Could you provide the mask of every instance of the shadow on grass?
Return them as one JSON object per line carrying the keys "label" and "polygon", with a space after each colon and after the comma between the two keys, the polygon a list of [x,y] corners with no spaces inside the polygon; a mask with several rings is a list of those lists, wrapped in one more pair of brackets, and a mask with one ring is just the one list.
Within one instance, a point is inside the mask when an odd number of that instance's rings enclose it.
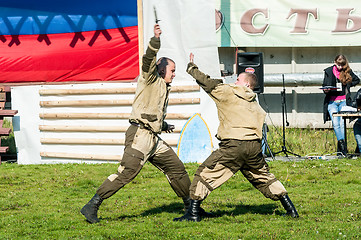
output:
{"label": "shadow on grass", "polygon": [[118,217],[113,218],[111,217],[106,217],[104,218],[100,217],[101,220],[114,221],[116,221],[126,219],[137,218],[142,217],[159,214],[163,212],[165,212],[179,214],[183,213],[182,207],[183,209],[183,204],[179,203],[172,203],[170,204],[164,205],[147,210],[140,214],[126,215],[122,215]]}
{"label": "shadow on grass", "polygon": [[[231,210],[219,210],[212,212],[215,216],[215,218],[225,216],[232,216],[243,215],[249,213],[255,214],[270,215],[282,215],[285,214],[277,210],[277,204],[272,204],[250,205],[239,204],[237,205],[226,205],[227,208],[234,208]],[[178,214],[178,218],[184,214],[183,209],[183,204],[177,203],[172,203],[170,204],[164,205],[147,210],[140,214],[128,215],[123,215],[118,217],[112,218],[101,218],[102,220],[113,221],[142,217],[159,214],[163,212]]]}
{"label": "shadow on grass", "polygon": [[243,215],[249,213],[253,214],[270,215],[276,214],[277,215],[284,215],[280,211],[276,210],[278,208],[277,204],[270,204],[250,205],[239,204],[237,205],[227,205],[227,208],[233,208],[235,209],[229,211],[221,210],[216,211],[214,214],[219,217],[225,215],[234,216],[239,215]]}

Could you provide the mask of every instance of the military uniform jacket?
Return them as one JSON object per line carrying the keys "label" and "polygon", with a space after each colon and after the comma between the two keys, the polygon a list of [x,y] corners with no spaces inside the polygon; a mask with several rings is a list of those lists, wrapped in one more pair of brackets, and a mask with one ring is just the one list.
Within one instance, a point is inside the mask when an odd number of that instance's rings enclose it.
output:
{"label": "military uniform jacket", "polygon": [[217,107],[219,120],[220,124],[217,133],[217,138],[220,140],[230,139],[245,140],[255,140],[262,139],[262,129],[266,113],[261,107],[255,99],[256,95],[250,88],[233,84],[223,84],[222,79],[212,79],[197,69],[199,68],[193,63],[188,63],[187,71],[214,101]]}
{"label": "military uniform jacket", "polygon": [[158,73],[156,67],[156,55],[160,47],[160,38],[152,37],[145,54],[143,57],[142,73],[138,80],[135,96],[132,107],[132,110],[129,121],[131,122],[138,123],[155,133],[160,133],[162,130],[163,122],[165,118],[170,88],[165,82],[163,78]]}

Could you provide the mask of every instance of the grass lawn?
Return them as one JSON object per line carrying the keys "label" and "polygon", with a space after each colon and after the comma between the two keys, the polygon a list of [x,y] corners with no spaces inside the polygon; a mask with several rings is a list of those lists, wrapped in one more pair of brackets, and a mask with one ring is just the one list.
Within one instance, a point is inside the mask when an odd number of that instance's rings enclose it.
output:
{"label": "grass lawn", "polygon": [[[181,200],[176,197],[163,174],[150,164],[146,164],[144,168],[134,181],[127,185],[112,197],[104,201],[99,210],[101,222],[97,224],[89,224],[79,212],[81,208],[93,195],[96,189],[109,174],[116,172],[117,164],[70,164],[48,165],[21,165],[6,163],[0,164],[0,239],[355,239],[361,237],[361,163],[360,159],[337,159],[333,160],[308,160],[292,162],[273,161],[269,163],[272,171],[286,187],[300,215],[299,220],[282,216],[285,212],[280,203],[267,199],[247,182],[240,172],[222,186],[211,193],[202,205],[208,211],[215,213],[218,217],[197,222],[173,222],[172,218],[181,216],[183,205]],[[185,165],[192,179],[198,165],[193,163]]]}

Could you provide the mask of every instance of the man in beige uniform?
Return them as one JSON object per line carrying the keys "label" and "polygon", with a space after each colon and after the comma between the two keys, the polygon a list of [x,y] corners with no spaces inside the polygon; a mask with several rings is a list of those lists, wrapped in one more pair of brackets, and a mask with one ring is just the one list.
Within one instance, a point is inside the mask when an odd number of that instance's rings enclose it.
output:
{"label": "man in beige uniform", "polygon": [[185,215],[179,218],[175,218],[174,221],[200,221],[202,216],[199,213],[200,204],[211,192],[220,186],[236,173],[240,170],[250,183],[261,192],[264,196],[273,200],[280,200],[288,215],[295,218],[299,216],[294,206],[288,196],[286,190],[280,181],[277,180],[273,174],[269,172],[269,168],[263,156],[261,147],[262,129],[266,114],[255,99],[256,95],[253,90],[257,83],[256,75],[249,73],[240,73],[235,84],[223,84],[221,79],[213,79],[201,72],[193,62],[194,55],[191,53],[187,71],[208,94],[214,101],[218,110],[218,115],[220,123],[217,133],[217,137],[220,141],[219,148],[210,155],[198,168],[190,188],[191,205]]}
{"label": "man in beige uniform", "polygon": [[163,57],[156,61],[156,55],[160,47],[160,40],[161,30],[157,23],[154,28],[154,35],[151,39],[143,59],[142,72],[138,82],[132,109],[131,115],[129,120],[131,124],[126,133],[125,147],[123,157],[118,168],[117,173],[110,175],[97,190],[93,198],[81,209],[81,213],[85,216],[88,222],[93,223],[99,222],[97,212],[103,200],[108,198],[115,194],[118,190],[135,178],[142,168],[147,160],[164,173],[177,196],[183,198],[186,209],[190,203],[189,192],[190,180],[183,164],[169,145],[158,136],[162,131],[170,132],[174,129],[173,125],[167,124],[164,120],[166,116],[166,110],[168,103],[168,97],[170,90],[170,84],[175,76],[175,63],[171,59]]}

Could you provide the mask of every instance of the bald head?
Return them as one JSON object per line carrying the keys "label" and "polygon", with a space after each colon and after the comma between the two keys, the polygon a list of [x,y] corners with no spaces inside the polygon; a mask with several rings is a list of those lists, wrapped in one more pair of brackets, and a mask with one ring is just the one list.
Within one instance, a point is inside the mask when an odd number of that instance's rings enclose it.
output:
{"label": "bald head", "polygon": [[241,85],[246,86],[252,89],[253,90],[257,87],[258,83],[257,76],[255,74],[247,72],[244,72],[240,73],[237,79],[236,84],[237,85]]}

